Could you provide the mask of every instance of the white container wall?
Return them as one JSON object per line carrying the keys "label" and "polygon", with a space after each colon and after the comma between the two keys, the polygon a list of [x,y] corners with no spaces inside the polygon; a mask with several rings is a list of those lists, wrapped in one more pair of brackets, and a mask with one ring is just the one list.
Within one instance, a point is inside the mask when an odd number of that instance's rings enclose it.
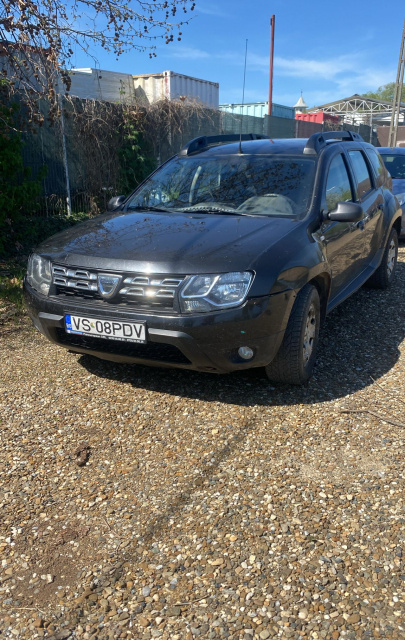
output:
{"label": "white container wall", "polygon": [[90,99],[114,102],[134,102],[134,89],[132,75],[118,72],[108,71],[91,68],[84,68],[82,69],[73,69],[70,71],[71,83],[69,94],[84,99]]}
{"label": "white container wall", "polygon": [[184,75],[171,71],[163,71],[162,73],[152,74],[133,75],[133,80],[136,99],[141,102],[150,103],[163,99],[174,100],[195,100],[210,108],[218,109],[219,103],[219,83],[199,79]]}

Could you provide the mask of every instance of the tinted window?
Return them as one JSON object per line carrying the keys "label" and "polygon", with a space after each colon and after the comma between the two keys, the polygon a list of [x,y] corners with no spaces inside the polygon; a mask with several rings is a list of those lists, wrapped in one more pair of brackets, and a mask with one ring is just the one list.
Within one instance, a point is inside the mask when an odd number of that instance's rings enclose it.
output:
{"label": "tinted window", "polygon": [[372,165],[374,170],[377,177],[377,183],[379,186],[383,184],[384,178],[384,167],[383,162],[381,158],[378,153],[377,153],[372,149],[366,149],[367,155]]}
{"label": "tinted window", "polygon": [[382,158],[386,167],[390,173],[393,178],[405,178],[405,154],[398,155],[392,154],[383,154]]}
{"label": "tinted window", "polygon": [[348,152],[352,163],[353,169],[357,183],[357,196],[360,201],[372,188],[372,184],[369,172],[369,170],[364,157],[361,151],[354,150]]}
{"label": "tinted window", "polygon": [[352,192],[349,178],[344,160],[342,155],[337,155],[332,161],[329,170],[326,185],[326,200],[328,212],[336,209],[338,202],[347,201],[352,201]]}

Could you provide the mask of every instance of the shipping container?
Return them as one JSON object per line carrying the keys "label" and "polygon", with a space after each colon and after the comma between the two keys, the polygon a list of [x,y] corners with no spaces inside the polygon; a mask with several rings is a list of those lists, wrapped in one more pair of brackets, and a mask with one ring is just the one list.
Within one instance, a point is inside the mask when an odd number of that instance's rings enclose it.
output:
{"label": "shipping container", "polygon": [[333,122],[337,124],[339,123],[339,117],[328,113],[322,112],[317,112],[313,113],[296,113],[295,118],[297,120],[312,122],[317,123],[322,123],[326,121]]}
{"label": "shipping container", "polygon": [[[245,115],[257,117],[263,117],[268,114],[268,102],[259,102],[255,103],[232,103],[219,105],[219,109],[222,111],[229,112],[238,115]],[[286,118],[294,119],[295,114],[295,110],[291,107],[274,103],[272,103],[272,116]]]}
{"label": "shipping container", "polygon": [[72,69],[69,73],[71,80],[71,86],[69,94],[84,99],[90,99],[114,102],[133,102],[134,98],[134,91],[132,75],[113,71],[108,71],[91,68],[83,68],[79,69]]}
{"label": "shipping container", "polygon": [[152,74],[132,75],[136,100],[148,104],[164,99],[173,100],[194,100],[199,102],[208,108],[218,109],[219,101],[219,84],[215,82],[199,79],[181,74],[171,71],[164,71],[160,73]]}

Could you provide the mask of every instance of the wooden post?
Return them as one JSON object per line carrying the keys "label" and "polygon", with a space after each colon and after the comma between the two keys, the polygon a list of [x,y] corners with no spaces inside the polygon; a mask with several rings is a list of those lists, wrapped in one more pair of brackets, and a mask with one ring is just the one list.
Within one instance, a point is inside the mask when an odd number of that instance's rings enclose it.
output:
{"label": "wooden post", "polygon": [[268,114],[270,117],[272,113],[272,101],[273,79],[273,69],[274,47],[274,41],[275,19],[275,15],[272,15],[270,20],[271,30],[271,37],[270,60],[270,67],[269,90]]}

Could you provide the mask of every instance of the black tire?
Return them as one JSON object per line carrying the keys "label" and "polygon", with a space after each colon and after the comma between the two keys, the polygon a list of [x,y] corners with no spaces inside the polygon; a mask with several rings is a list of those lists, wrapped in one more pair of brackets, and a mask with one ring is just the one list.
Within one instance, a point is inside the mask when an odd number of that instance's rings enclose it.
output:
{"label": "black tire", "polygon": [[291,312],[282,344],[274,360],[264,368],[270,381],[298,385],[306,383],[311,376],[315,361],[319,335],[320,321],[320,301],[317,289],[311,284],[307,284],[298,294]]}
{"label": "black tire", "polygon": [[368,286],[379,289],[387,289],[395,277],[398,252],[398,235],[396,230],[392,229],[387,243],[384,252],[380,265],[371,277],[367,281]]}

